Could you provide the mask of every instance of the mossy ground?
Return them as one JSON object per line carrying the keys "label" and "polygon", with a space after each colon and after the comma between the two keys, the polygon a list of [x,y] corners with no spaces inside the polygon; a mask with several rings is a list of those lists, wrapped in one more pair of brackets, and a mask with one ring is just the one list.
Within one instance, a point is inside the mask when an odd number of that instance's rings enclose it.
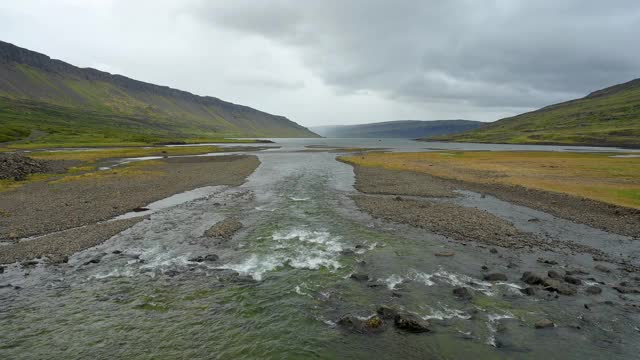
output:
{"label": "mossy ground", "polygon": [[346,156],[339,159],[353,164],[365,166],[382,167],[390,169],[422,172],[439,177],[477,183],[493,183],[509,185],[518,185],[534,189],[563,193],[628,207],[640,208],[640,158],[627,158],[611,157],[611,154],[599,153],[537,152],[448,152],[406,153],[371,153],[355,156]]}
{"label": "mossy ground", "polygon": [[162,172],[157,168],[163,162],[150,160],[132,163],[116,167],[109,170],[98,170],[97,162],[107,159],[156,156],[195,155],[223,151],[223,148],[215,146],[190,146],[188,147],[120,148],[114,148],[79,151],[33,152],[28,155],[36,159],[53,160],[68,160],[81,161],[79,165],[69,168],[65,174],[33,174],[28,176],[26,180],[20,181],[9,179],[0,180],[0,192],[12,190],[27,184],[40,181],[46,181],[53,183],[104,178],[110,176],[145,176],[157,175]]}

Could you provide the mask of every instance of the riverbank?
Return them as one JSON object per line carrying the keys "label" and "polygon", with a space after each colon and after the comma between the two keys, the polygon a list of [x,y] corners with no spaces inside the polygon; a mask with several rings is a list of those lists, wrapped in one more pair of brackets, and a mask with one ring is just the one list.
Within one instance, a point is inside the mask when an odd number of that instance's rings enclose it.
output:
{"label": "riverbank", "polygon": [[505,201],[546,212],[555,216],[618,234],[640,238],[640,206],[637,200],[640,196],[640,158],[626,157],[613,157],[609,154],[503,152],[450,152],[413,153],[373,153],[339,158],[356,166],[356,187],[363,192],[373,193],[438,197],[454,196],[453,189],[467,190],[489,195]]}
{"label": "riverbank", "polygon": [[[0,240],[9,244],[3,246],[0,264],[25,260],[40,256],[50,256],[56,259],[61,259],[75,252],[95,245],[132,225],[135,221],[114,222],[106,225],[100,223],[174,194],[205,186],[218,185],[238,186],[260,165],[256,156],[231,155],[227,156],[169,158],[128,164],[108,170],[65,175],[28,183],[15,189],[0,192]],[[34,240],[18,241],[24,237],[45,236]],[[82,226],[82,231],[74,230]],[[51,247],[52,242],[59,245]]]}

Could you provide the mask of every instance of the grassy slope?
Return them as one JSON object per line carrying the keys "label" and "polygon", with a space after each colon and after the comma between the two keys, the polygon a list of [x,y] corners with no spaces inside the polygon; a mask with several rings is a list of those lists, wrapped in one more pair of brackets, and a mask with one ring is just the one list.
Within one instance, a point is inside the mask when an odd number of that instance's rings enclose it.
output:
{"label": "grassy slope", "polygon": [[611,154],[587,153],[533,152],[428,152],[426,153],[371,153],[363,155],[342,157],[342,160],[358,165],[380,167],[397,170],[409,170],[427,173],[439,177],[478,183],[493,183],[522,186],[540,190],[564,193],[618,205],[640,209],[640,158],[613,158]]}
{"label": "grassy slope", "polygon": [[135,89],[125,89],[109,81],[89,80],[76,76],[45,71],[25,64],[0,64],[0,142],[14,141],[27,137],[33,129],[43,131],[45,135],[31,142],[42,145],[66,146],[71,145],[103,145],[144,144],[166,141],[212,141],[227,137],[307,137],[315,135],[306,129],[285,119],[241,106],[222,102],[214,103],[203,101],[199,103],[186,98],[174,97],[164,94]]}
{"label": "grassy slope", "polygon": [[437,137],[432,139],[440,140],[468,142],[543,144],[592,145],[634,147],[640,147],[640,79],[623,84],[614,86],[591,94],[584,98],[546,107],[539,110],[500,120],[478,130],[470,131],[454,135]]}

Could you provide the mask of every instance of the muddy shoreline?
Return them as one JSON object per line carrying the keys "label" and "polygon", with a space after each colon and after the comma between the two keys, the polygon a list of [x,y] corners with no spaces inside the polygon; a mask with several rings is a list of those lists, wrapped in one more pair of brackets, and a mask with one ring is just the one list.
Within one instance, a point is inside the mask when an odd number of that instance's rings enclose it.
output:
{"label": "muddy shoreline", "polygon": [[[0,219],[0,240],[6,244],[1,247],[0,263],[9,263],[45,256],[56,262],[78,251],[94,246],[134,224],[141,219],[120,221],[103,222],[174,194],[206,186],[221,185],[238,186],[260,165],[257,157],[245,155],[230,155],[210,157],[184,157],[159,160],[154,164],[144,168],[148,172],[95,177],[59,182],[47,182],[43,181],[27,184],[17,189],[0,193],[0,208],[3,215]],[[33,240],[19,240],[34,236],[42,236]]]}

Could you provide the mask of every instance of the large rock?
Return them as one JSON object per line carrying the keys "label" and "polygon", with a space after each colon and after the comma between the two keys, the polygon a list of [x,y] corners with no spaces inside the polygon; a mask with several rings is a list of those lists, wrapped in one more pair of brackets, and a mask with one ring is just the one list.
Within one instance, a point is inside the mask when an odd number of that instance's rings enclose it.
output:
{"label": "large rock", "polygon": [[586,293],[592,295],[597,295],[602,293],[602,289],[600,287],[596,286],[590,286],[585,289],[585,291]]}
{"label": "large rock", "polygon": [[473,298],[473,296],[469,288],[465,287],[458,287],[453,289],[453,294],[459,298],[465,300],[469,300]]}
{"label": "large rock", "polygon": [[214,262],[218,260],[220,258],[215,254],[209,254],[205,256],[199,256],[189,259],[189,261],[194,262]]}
{"label": "large rock", "polygon": [[487,281],[507,281],[508,279],[506,275],[502,273],[488,273],[490,274],[485,274],[483,278]]}
{"label": "large rock", "polygon": [[0,180],[5,179],[10,179],[18,181],[26,180],[29,175],[39,173],[58,172],[62,169],[56,169],[53,162],[42,160],[33,159],[18,153],[6,153],[4,154],[0,153]]}
{"label": "large rock", "polygon": [[358,281],[368,281],[369,279],[369,275],[364,273],[354,273],[350,275],[350,278],[355,280]]}
{"label": "large rock", "polygon": [[237,231],[243,228],[243,224],[239,221],[232,218],[228,218],[215,224],[203,234],[207,237],[212,238],[230,239]]}
{"label": "large rock", "polygon": [[418,333],[431,331],[429,322],[420,318],[415,315],[406,313],[400,313],[395,316],[394,323],[397,328],[410,332]]}
{"label": "large rock", "polygon": [[562,275],[556,271],[554,270],[549,270],[548,273],[548,277],[554,279],[562,279]]}
{"label": "large rock", "polygon": [[559,293],[560,294],[569,296],[577,294],[577,289],[570,285],[561,282],[561,281],[553,279],[545,279],[543,285],[545,288],[545,290]]}
{"label": "large rock", "polygon": [[367,319],[362,319],[352,315],[347,315],[340,318],[336,323],[341,326],[349,329],[356,332],[363,333],[370,333],[379,332],[384,330],[384,323],[383,319],[375,315]]}
{"label": "large rock", "polygon": [[567,275],[564,277],[564,281],[571,284],[576,285],[582,285],[582,280],[572,276]]}
{"label": "large rock", "polygon": [[521,278],[522,281],[530,285],[539,285],[543,284],[544,280],[543,277],[537,274],[530,272],[524,272]]}
{"label": "large rock", "polygon": [[613,286],[613,290],[614,289],[620,293],[625,294],[636,294],[640,293],[640,288],[636,287],[631,287],[627,286],[617,285],[618,286]]}
{"label": "large rock", "polygon": [[611,269],[603,265],[600,264],[596,264],[594,268],[599,271],[607,273],[611,272]]}
{"label": "large rock", "polygon": [[384,319],[393,319],[397,316],[400,311],[396,308],[385,305],[381,305],[377,310],[377,314],[379,315]]}
{"label": "large rock", "polygon": [[528,288],[520,289],[520,291],[521,293],[528,296],[532,296],[536,294],[536,289],[532,287],[526,287]]}
{"label": "large rock", "polygon": [[537,321],[536,321],[534,325],[537,329],[551,328],[555,326],[555,324],[550,320],[546,319],[542,319]]}

